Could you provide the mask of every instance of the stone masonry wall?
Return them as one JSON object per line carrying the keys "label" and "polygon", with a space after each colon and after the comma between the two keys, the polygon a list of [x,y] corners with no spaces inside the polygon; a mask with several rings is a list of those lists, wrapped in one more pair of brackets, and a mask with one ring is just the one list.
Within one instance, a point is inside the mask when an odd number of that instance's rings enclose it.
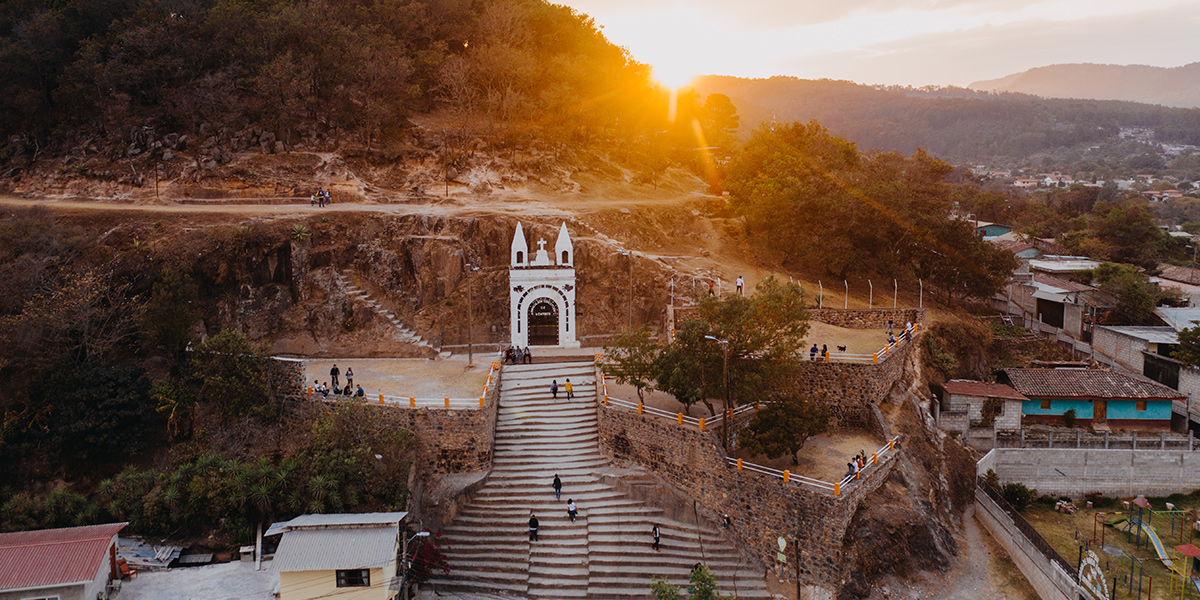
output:
{"label": "stone masonry wall", "polygon": [[305,398],[305,364],[302,360],[279,357],[270,357],[267,366],[266,375],[268,390],[285,400],[301,400]]}
{"label": "stone masonry wall", "polygon": [[776,564],[777,540],[781,536],[790,541],[787,550],[788,567],[779,574],[788,579],[795,577],[795,539],[800,545],[800,577],[806,583],[836,587],[841,572],[843,539],[848,525],[858,506],[858,501],[879,487],[891,472],[896,454],[890,453],[861,480],[853,482],[837,496],[727,465],[724,454],[712,433],[619,408],[600,406],[599,417],[601,447],[618,466],[639,465],[652,471],[696,501],[707,518],[715,522],[726,512],[731,518],[730,536],[741,546],[749,558],[768,568]]}
{"label": "stone masonry wall", "polygon": [[833,427],[849,427],[873,429],[877,426],[871,408],[885,397],[900,378],[909,353],[915,345],[915,341],[892,349],[890,355],[879,363],[849,363],[810,361],[804,363],[802,373],[797,382],[799,391],[828,406],[831,411],[831,423]]}
{"label": "stone masonry wall", "polygon": [[923,326],[925,317],[925,309],[919,308],[875,309],[814,309],[810,308],[808,312],[811,320],[836,326],[854,329],[885,329],[889,318],[893,321],[894,329],[897,333],[902,330],[908,321]]}

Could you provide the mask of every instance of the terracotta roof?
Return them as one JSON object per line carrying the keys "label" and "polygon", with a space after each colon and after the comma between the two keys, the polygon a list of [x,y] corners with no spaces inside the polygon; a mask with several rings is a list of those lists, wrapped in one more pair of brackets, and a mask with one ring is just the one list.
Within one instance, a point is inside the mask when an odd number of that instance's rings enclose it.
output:
{"label": "terracotta roof", "polygon": [[1182,394],[1166,386],[1143,377],[1112,371],[1089,369],[1007,369],[1003,371],[1013,388],[1030,398],[1171,399],[1185,398]]}
{"label": "terracotta roof", "polygon": [[26,589],[92,581],[108,556],[111,539],[128,523],[113,523],[100,525],[7,533],[0,534],[0,591],[7,590]]}
{"label": "terracotta roof", "polygon": [[1174,281],[1191,284],[1200,284],[1200,269],[1173,265],[1159,264],[1160,277]]}
{"label": "terracotta roof", "polygon": [[1008,385],[970,380],[952,380],[942,385],[946,393],[1019,400],[1029,399]]}
{"label": "terracotta roof", "polygon": [[1091,286],[1066,279],[1056,277],[1043,273],[1038,273],[1034,272],[1033,277],[1034,281],[1060,289],[1066,292],[1081,292],[1096,289]]}

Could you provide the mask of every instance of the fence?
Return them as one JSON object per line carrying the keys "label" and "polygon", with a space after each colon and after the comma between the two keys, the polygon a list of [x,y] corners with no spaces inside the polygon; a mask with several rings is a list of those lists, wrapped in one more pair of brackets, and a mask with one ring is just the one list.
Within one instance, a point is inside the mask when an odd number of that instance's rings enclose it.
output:
{"label": "fence", "polygon": [[819,353],[815,355],[810,354],[810,357],[817,356],[816,360],[823,362],[864,363],[877,364],[887,360],[895,349],[910,342],[912,338],[917,332],[920,325],[913,323],[910,330],[903,331],[896,337],[895,341],[888,342],[885,346],[870,354],[861,354],[829,351],[823,354]]}
{"label": "fence", "polygon": [[[720,424],[726,415],[721,413],[708,417],[692,417],[681,412],[675,413],[653,407],[646,406],[642,403],[636,403],[616,398],[610,397],[607,391],[607,385],[604,373],[599,372],[599,387],[600,399],[605,406],[615,406],[637,411],[639,414],[676,421],[679,425],[689,425],[703,431],[708,427]],[[758,408],[760,404],[746,404],[727,411],[731,421]]]}
{"label": "fence", "polygon": [[1096,449],[1165,450],[1196,451],[1195,439],[1190,432],[1186,435],[1163,432],[1148,435],[1135,432],[1125,435],[1111,435],[1108,431],[1101,434],[1087,433],[1081,430],[1059,432],[1051,431],[1031,431],[1023,429],[1018,432],[1001,432],[996,434],[993,446],[997,448],[1043,448],[1047,449],[1062,448]]}
{"label": "fence", "polygon": [[1052,563],[1056,564],[1077,581],[1077,568],[1066,559],[1013,507],[1004,499],[1000,491],[989,485],[983,477],[977,477],[977,487],[981,490],[1010,517],[1019,532],[1025,537],[1027,541]]}
{"label": "fence", "polygon": [[786,483],[793,483],[837,496],[841,496],[841,491],[849,484],[865,475],[870,470],[878,465],[880,461],[892,457],[886,453],[894,451],[898,437],[893,437],[877,451],[868,457],[864,466],[853,474],[848,474],[840,480],[832,483],[817,479],[793,474],[788,470],[780,470],[753,463],[749,463],[739,458],[726,457],[727,463],[739,470],[747,470],[781,479]]}
{"label": "fence", "polygon": [[[371,397],[370,401],[376,401],[380,405],[387,405],[405,408],[427,408],[468,409],[483,408],[489,396],[494,394],[498,388],[493,385],[501,366],[500,361],[491,361],[488,375],[481,394],[478,398],[453,398],[446,396],[439,398],[391,395],[382,393]],[[325,398],[326,401],[337,401],[345,399],[354,399],[350,396],[335,396],[331,398]],[[307,391],[309,399],[314,396],[314,387],[308,386]]]}

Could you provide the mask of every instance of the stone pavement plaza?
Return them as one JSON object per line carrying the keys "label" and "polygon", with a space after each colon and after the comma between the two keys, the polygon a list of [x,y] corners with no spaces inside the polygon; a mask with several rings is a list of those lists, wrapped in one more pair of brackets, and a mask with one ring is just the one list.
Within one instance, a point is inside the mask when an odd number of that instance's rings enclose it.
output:
{"label": "stone pavement plaza", "polygon": [[500,359],[496,353],[476,354],[473,367],[469,368],[466,354],[433,360],[427,359],[344,358],[305,360],[305,386],[311,386],[314,380],[331,383],[329,373],[331,367],[336,363],[341,372],[340,381],[344,385],[346,368],[354,368],[354,384],[363,386],[367,398],[375,398],[380,393],[392,396],[426,398],[478,398],[485,383],[492,361]]}

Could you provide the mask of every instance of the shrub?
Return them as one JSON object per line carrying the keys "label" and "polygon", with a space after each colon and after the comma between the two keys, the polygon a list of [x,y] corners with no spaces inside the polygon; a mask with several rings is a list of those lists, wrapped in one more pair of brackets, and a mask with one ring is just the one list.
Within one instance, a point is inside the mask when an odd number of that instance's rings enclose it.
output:
{"label": "shrub", "polygon": [[1008,483],[1001,490],[1002,497],[1015,509],[1019,512],[1022,512],[1038,498],[1036,489],[1031,489],[1020,483]]}
{"label": "shrub", "polygon": [[989,468],[985,475],[985,482],[990,486],[994,488],[999,489],[999,483],[1000,483],[998,474],[993,469]]}
{"label": "shrub", "polygon": [[1075,409],[1069,409],[1064,413],[1063,417],[1064,425],[1067,427],[1075,427],[1076,423],[1077,415]]}

